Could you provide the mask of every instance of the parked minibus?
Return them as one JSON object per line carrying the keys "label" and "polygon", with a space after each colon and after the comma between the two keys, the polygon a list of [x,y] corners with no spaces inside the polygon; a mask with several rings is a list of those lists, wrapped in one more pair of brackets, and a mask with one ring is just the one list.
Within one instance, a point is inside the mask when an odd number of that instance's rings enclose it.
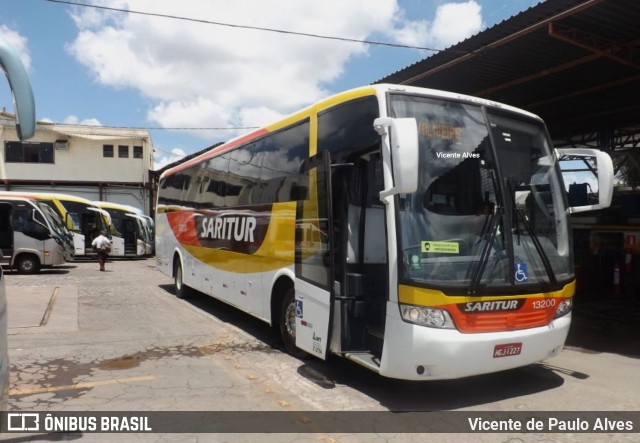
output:
{"label": "parked minibus", "polygon": [[66,263],[65,252],[64,234],[43,203],[25,198],[0,197],[0,264],[16,269],[19,273],[28,274],[36,273],[43,267],[49,267]]}

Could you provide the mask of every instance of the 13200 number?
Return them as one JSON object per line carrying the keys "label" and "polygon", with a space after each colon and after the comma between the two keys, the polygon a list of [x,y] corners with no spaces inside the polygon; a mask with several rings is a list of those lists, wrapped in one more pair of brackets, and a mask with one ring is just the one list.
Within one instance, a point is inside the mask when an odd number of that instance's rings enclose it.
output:
{"label": "13200 number", "polygon": [[533,309],[544,309],[548,308],[553,307],[556,305],[556,300],[552,299],[547,299],[543,300],[534,300],[533,303]]}

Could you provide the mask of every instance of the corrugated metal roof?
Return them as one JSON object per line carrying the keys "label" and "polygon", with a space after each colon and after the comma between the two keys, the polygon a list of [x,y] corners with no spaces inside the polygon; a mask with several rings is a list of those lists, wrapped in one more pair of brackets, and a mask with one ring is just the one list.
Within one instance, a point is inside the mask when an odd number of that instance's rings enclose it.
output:
{"label": "corrugated metal roof", "polygon": [[599,127],[613,127],[640,126],[639,100],[640,90],[640,3],[633,0],[548,0],[516,15],[450,48],[383,78],[379,82],[399,83],[448,90],[488,98],[523,108],[539,115],[545,119],[554,137],[565,137]]}

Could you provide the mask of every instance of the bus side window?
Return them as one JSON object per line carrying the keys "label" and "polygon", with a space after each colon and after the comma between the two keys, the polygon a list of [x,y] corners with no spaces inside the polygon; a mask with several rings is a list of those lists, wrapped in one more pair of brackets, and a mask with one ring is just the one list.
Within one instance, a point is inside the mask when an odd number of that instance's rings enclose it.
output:
{"label": "bus side window", "polygon": [[[262,158],[260,182],[263,186],[261,198],[262,203],[284,202],[293,200],[298,188],[301,166],[308,157],[309,149],[309,119],[300,123],[269,135],[261,140],[257,148],[258,152],[271,152]],[[266,159],[271,159],[270,165]]]}
{"label": "bus side window", "polygon": [[370,149],[378,144],[381,139],[373,127],[373,122],[379,115],[378,101],[375,96],[367,96],[338,105],[321,112],[318,116],[318,152],[327,150],[331,152],[332,161],[343,161],[342,157],[346,157],[355,152],[362,152]]}
{"label": "bus side window", "polygon": [[12,217],[12,222],[13,230],[19,232],[24,232],[30,230],[30,222],[29,218],[28,211],[23,209],[14,210]]}

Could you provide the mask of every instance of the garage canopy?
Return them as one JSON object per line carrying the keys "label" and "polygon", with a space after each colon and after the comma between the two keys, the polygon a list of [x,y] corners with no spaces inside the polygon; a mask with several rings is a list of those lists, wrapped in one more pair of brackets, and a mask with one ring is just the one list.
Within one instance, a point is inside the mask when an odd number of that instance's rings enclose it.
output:
{"label": "garage canopy", "polygon": [[378,82],[397,83],[452,91],[486,98],[523,108],[541,116],[546,122],[557,147],[592,146],[616,154],[618,166],[628,160],[628,151],[640,144],[640,3],[635,0],[547,0],[447,49],[386,77]]}

